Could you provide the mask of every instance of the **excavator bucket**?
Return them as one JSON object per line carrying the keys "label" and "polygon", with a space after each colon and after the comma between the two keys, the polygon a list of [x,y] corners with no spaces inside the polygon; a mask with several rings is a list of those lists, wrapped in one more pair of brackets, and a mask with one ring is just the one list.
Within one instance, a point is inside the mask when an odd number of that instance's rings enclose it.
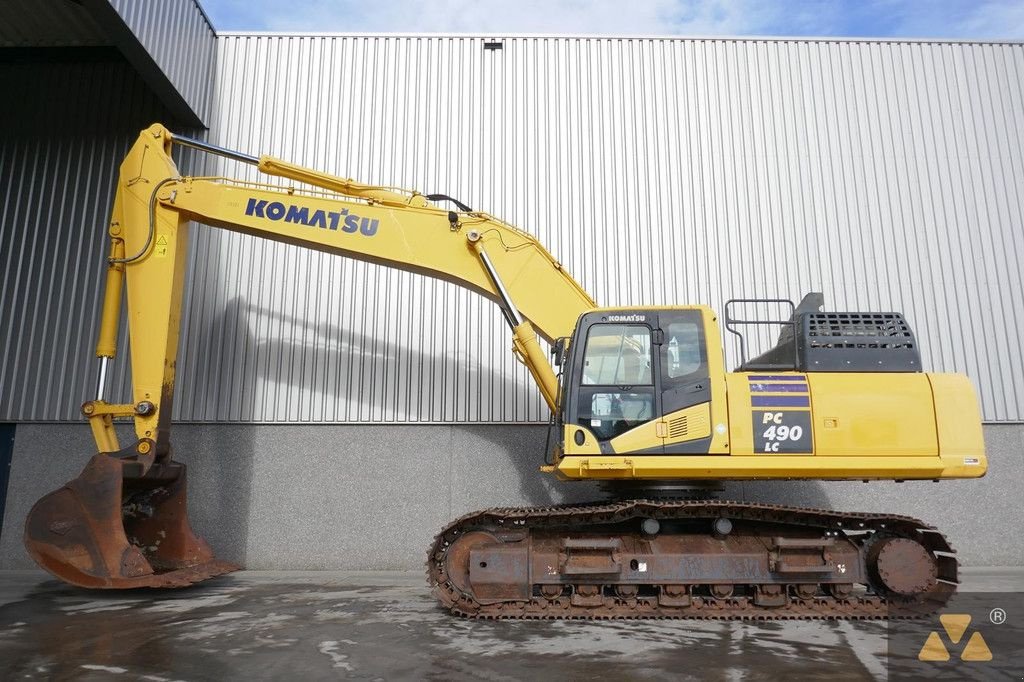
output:
{"label": "excavator bucket", "polygon": [[127,589],[143,587],[180,587],[240,569],[237,565],[215,559],[209,546],[192,532],[187,514],[185,465],[172,461],[152,465],[145,473],[140,463],[101,452],[94,456],[79,476],[37,502],[28,515],[25,528],[25,545],[32,558],[43,568],[65,582],[87,588]]}

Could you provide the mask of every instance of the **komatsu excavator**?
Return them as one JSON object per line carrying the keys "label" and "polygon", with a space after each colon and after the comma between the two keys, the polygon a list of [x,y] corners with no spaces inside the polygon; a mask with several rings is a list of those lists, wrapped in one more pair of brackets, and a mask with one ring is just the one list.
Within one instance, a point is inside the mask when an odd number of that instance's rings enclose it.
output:
{"label": "komatsu excavator", "polygon": [[[97,354],[100,365],[97,395],[82,406],[99,449],[79,477],[38,501],[26,520],[25,545],[37,564],[68,583],[88,588],[178,587],[235,570],[191,530],[187,514],[185,466],[173,459],[170,434],[190,221],[417,273],[468,288],[497,303],[511,331],[512,351],[528,368],[551,412],[552,444],[542,471],[563,479],[599,481],[610,497],[590,504],[533,508],[496,508],[468,514],[442,529],[428,549],[428,580],[439,603],[457,615],[486,618],[708,617],[713,618],[877,618],[930,613],[955,592],[958,562],[943,534],[912,517],[725,501],[706,495],[705,484],[728,480],[776,479],[891,480],[975,478],[987,469],[978,405],[971,382],[960,374],[924,373],[914,333],[899,313],[822,313],[820,296],[810,296],[773,322],[781,328],[777,346],[727,372],[717,316],[706,306],[600,308],[553,256],[529,234],[447,197],[365,185],[263,156],[259,158],[179,136],[156,124],[142,132],[121,166],[109,231],[109,253]],[[176,144],[250,164],[301,186],[280,187],[219,177],[182,177],[171,157]],[[125,289],[133,391],[131,403],[104,400],[107,366],[114,353]],[[725,328],[743,340],[743,326],[756,322],[733,315],[740,300],[725,307]],[[135,440],[122,447],[113,427],[122,418],[134,420]],[[552,362],[537,336],[551,344]]]}

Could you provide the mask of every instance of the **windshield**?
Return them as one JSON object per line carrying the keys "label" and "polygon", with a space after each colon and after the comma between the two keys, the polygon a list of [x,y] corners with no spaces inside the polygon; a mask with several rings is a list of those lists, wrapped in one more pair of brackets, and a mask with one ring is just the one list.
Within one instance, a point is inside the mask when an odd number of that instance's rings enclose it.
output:
{"label": "windshield", "polygon": [[651,334],[648,326],[640,325],[597,324],[591,327],[585,349],[582,384],[589,385],[627,386],[638,385],[651,385],[653,381],[651,362]]}

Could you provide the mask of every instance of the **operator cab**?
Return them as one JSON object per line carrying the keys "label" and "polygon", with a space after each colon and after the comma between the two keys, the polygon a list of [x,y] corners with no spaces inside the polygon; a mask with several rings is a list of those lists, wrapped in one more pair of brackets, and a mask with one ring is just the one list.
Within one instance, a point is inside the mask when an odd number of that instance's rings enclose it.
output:
{"label": "operator cab", "polygon": [[[610,441],[647,423],[712,400],[704,313],[700,307],[648,309],[607,309],[588,312],[580,317],[564,360],[562,393],[563,423],[582,426],[595,436],[603,451],[612,452]],[[706,452],[709,439],[703,439],[672,452]],[[648,454],[659,454],[665,451],[663,446],[639,450]],[[651,445],[665,437],[660,435]]]}

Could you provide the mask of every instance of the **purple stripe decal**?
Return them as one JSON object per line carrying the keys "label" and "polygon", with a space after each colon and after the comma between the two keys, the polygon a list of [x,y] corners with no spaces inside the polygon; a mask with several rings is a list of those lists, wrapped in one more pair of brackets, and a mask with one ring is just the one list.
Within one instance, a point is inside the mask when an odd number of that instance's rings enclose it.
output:
{"label": "purple stripe decal", "polygon": [[803,382],[807,380],[805,375],[749,375],[748,380],[752,382],[773,381],[799,381]]}
{"label": "purple stripe decal", "polygon": [[750,390],[753,392],[772,392],[795,393],[808,393],[808,387],[806,383],[793,383],[787,384],[765,383],[750,383]]}
{"label": "purple stripe decal", "polygon": [[809,396],[751,396],[751,403],[752,407],[810,407]]}

